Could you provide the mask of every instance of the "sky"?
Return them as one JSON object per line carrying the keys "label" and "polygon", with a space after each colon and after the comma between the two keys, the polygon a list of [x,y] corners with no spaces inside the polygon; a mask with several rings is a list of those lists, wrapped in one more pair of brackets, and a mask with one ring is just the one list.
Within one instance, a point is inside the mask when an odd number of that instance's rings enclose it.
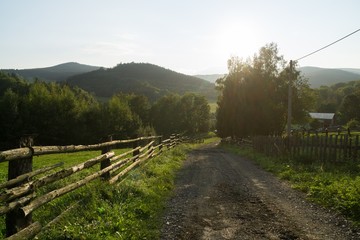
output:
{"label": "sky", "polygon": [[[234,55],[244,59],[254,55],[262,47],[271,42],[275,42],[286,61],[295,60],[336,40],[360,28],[360,1],[355,0],[215,0],[5,0],[0,0],[0,69],[22,69],[54,66],[61,63],[72,62],[105,67],[113,67],[120,63],[135,62],[143,62],[155,64],[184,74],[210,74],[227,72],[227,60]],[[328,68],[360,68],[360,32],[357,33],[328,48],[300,61],[298,66],[312,66]]]}

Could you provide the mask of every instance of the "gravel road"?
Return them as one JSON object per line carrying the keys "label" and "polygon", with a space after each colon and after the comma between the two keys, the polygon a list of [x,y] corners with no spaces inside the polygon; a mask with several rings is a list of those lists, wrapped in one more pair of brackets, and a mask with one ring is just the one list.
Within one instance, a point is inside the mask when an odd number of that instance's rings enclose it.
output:
{"label": "gravel road", "polygon": [[164,218],[161,239],[292,239],[332,239],[336,240],[349,239],[360,239],[360,233],[351,227],[349,223],[341,216],[305,200],[304,194],[290,188],[288,183],[280,181],[271,174],[260,169],[249,160],[224,151],[214,143],[190,153],[182,169],[177,176],[176,187],[173,197],[169,200]]}

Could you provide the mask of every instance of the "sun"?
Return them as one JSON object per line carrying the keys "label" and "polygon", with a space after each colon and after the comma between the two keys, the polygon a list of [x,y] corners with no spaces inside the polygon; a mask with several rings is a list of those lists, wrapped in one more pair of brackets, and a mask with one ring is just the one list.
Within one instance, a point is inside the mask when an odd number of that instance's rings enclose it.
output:
{"label": "sun", "polygon": [[260,38],[256,28],[253,25],[245,23],[240,23],[236,24],[232,24],[223,26],[218,32],[216,46],[218,54],[229,56],[237,56],[245,59],[252,56],[261,46],[260,43]]}

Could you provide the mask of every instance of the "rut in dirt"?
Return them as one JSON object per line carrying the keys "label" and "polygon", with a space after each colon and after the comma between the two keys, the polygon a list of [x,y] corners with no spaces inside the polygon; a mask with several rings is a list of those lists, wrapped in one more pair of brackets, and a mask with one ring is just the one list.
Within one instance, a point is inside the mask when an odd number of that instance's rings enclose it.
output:
{"label": "rut in dirt", "polygon": [[188,157],[182,169],[177,176],[175,193],[168,203],[160,239],[337,239],[360,239],[359,233],[353,229],[344,218],[306,201],[304,194],[291,189],[288,184],[280,181],[272,175],[260,169],[249,160],[224,151],[216,144],[210,144],[203,148],[193,151]]}

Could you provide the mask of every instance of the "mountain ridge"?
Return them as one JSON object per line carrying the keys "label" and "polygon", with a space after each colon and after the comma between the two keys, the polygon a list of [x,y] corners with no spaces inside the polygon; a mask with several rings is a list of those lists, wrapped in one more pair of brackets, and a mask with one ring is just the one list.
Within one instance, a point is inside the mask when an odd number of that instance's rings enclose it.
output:
{"label": "mountain ridge", "polygon": [[[113,68],[106,68],[77,63],[78,62],[68,62],[49,67],[26,69],[0,69],[2,71],[9,73],[13,73],[21,76],[27,80],[32,81],[36,78],[46,82],[50,82],[54,81],[59,82],[64,82],[68,79],[76,75],[83,74],[103,69],[104,70],[108,70]],[[324,68],[311,66],[299,67],[299,69],[305,78],[309,80],[310,87],[314,88],[318,88],[323,85],[328,86],[338,83],[360,80],[360,69],[354,68]],[[190,76],[160,67],[165,70],[177,74],[181,74],[185,76],[193,77],[197,79],[201,79],[214,84],[217,79],[222,77],[226,74],[206,74]],[[145,77],[143,77],[138,84],[143,88],[149,88],[146,90],[157,91],[166,91],[167,88],[163,89],[151,85],[151,83],[147,82]],[[148,64],[156,68],[160,66],[148,63]],[[127,78],[135,78],[131,76],[127,76]],[[182,92],[181,90],[176,92]]]}
{"label": "mountain ridge", "polygon": [[209,100],[216,101],[217,95],[214,84],[206,81],[202,79],[180,73],[149,63],[127,63],[119,64],[115,67],[106,69],[102,68],[94,71],[81,74],[70,77],[66,82],[70,85],[77,86],[89,92],[94,93],[97,97],[107,98],[119,92],[141,94],[146,96],[151,100],[155,100],[169,93],[183,94],[187,92],[191,92],[198,93],[205,96]]}
{"label": "mountain ridge", "polygon": [[0,69],[0,71],[17,74],[29,81],[33,81],[36,78],[46,82],[50,82],[54,81],[59,82],[65,81],[68,77],[79,74],[96,70],[98,70],[100,67],[82,64],[75,62],[69,62],[47,67],[40,68],[20,69]]}
{"label": "mountain ridge", "polygon": [[330,86],[337,83],[346,83],[352,81],[360,80],[360,69],[348,68],[325,68],[306,66],[299,69],[305,78],[309,80],[310,87],[314,88],[318,88],[321,86]]}
{"label": "mountain ridge", "polygon": [[[311,88],[318,88],[321,86],[330,86],[337,83],[345,83],[360,80],[360,69],[354,68],[323,68],[311,66],[307,66],[301,67],[299,69],[304,77],[308,79]],[[207,75],[194,75],[210,82],[214,82],[220,77],[224,76],[226,74],[211,74]]]}

